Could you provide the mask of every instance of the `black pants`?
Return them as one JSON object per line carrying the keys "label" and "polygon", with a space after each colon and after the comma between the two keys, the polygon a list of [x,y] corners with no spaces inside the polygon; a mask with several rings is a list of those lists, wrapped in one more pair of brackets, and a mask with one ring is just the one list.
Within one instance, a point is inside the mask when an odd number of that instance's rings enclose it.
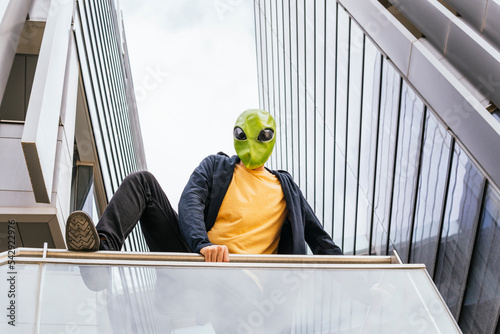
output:
{"label": "black pants", "polygon": [[145,170],[128,175],[117,190],[105,210],[96,227],[99,234],[107,238],[110,247],[114,250],[120,250],[126,238],[139,221],[149,249],[154,252],[186,252],[190,251],[180,231],[178,221],[178,215],[171,205],[166,195],[153,175]]}

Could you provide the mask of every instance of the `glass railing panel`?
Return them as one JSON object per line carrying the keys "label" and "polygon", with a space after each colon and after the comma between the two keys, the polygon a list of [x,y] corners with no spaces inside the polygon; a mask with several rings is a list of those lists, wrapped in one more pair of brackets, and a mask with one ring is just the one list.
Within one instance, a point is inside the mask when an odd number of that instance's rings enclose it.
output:
{"label": "glass railing panel", "polygon": [[35,333],[36,311],[38,296],[38,286],[40,264],[15,264],[5,264],[0,266],[0,308],[2,312],[0,315],[0,333]]}
{"label": "glass railing panel", "polygon": [[48,263],[45,269],[41,307],[40,327],[42,333],[52,333],[67,332],[79,328],[82,333],[127,333],[134,332],[157,333],[408,333],[458,333],[458,329],[424,269],[402,269],[348,268],[307,265],[282,266],[248,265],[207,266],[200,264],[180,264],[169,266],[144,267],[134,266],[95,266]]}

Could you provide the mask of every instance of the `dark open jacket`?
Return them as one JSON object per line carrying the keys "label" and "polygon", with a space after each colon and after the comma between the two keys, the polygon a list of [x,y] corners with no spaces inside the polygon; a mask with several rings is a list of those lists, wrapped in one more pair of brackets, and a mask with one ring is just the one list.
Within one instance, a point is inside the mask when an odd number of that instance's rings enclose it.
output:
{"label": "dark open jacket", "polygon": [[[199,252],[204,247],[212,244],[208,238],[207,232],[211,229],[215,222],[224,197],[231,182],[235,166],[240,160],[237,156],[229,157],[222,153],[211,155],[204,159],[192,174],[182,194],[179,204],[179,220],[180,228],[189,246],[193,252]],[[287,172],[270,170],[278,179],[281,184],[288,211],[288,216],[283,226],[278,249],[278,254],[306,254],[306,241],[314,254],[342,255],[342,251],[332,240],[323,228],[312,209],[303,196],[299,188]]]}

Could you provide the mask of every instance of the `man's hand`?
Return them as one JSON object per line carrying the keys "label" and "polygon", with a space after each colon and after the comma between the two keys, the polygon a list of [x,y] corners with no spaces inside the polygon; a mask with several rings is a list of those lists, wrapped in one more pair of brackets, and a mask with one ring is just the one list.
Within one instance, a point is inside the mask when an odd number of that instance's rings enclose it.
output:
{"label": "man's hand", "polygon": [[227,246],[223,245],[211,245],[205,247],[200,250],[200,252],[205,258],[205,262],[229,262],[229,252]]}

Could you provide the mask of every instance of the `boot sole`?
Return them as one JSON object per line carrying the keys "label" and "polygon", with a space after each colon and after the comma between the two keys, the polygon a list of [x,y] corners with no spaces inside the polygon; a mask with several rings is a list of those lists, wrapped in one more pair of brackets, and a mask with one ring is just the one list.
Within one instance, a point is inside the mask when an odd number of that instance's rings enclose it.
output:
{"label": "boot sole", "polygon": [[73,251],[97,251],[99,248],[99,236],[90,216],[84,212],[80,211],[73,212],[68,218],[66,225],[66,242],[68,250]]}

